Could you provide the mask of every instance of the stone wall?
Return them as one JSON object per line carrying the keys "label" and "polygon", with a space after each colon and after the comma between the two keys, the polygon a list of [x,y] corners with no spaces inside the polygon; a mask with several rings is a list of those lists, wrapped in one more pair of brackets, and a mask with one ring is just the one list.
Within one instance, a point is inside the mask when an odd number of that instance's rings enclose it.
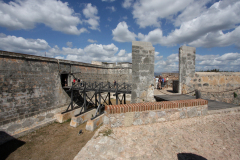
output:
{"label": "stone wall", "polygon": [[101,82],[107,81],[112,82],[116,79],[118,83],[122,82],[131,83],[132,81],[131,77],[132,69],[129,67],[116,66],[107,68],[107,67],[85,63],[63,60],[59,60],[51,58],[22,54],[10,52],[0,51],[0,130],[3,125],[21,120],[23,120],[48,111],[59,108],[70,103],[70,98],[62,88],[61,79],[62,74],[68,75],[68,85],[71,85],[73,77],[70,73],[78,73],[74,76],[83,80],[83,81],[92,82],[96,81]]}
{"label": "stone wall", "polygon": [[179,93],[185,94],[183,92],[185,89],[189,84],[192,77],[194,76],[195,72],[195,57],[196,49],[193,47],[185,46],[183,46],[179,48],[179,91],[178,89]]}
{"label": "stone wall", "polygon": [[[240,105],[240,73],[238,72],[197,72],[193,75],[195,76],[191,78],[189,85],[183,90],[183,94],[184,93],[190,92],[196,90],[194,89],[200,90],[203,99],[204,98],[219,101],[229,103]],[[191,92],[190,95],[194,95],[194,91],[192,94]]]}
{"label": "stone wall", "polygon": [[153,93],[154,89],[154,59],[155,49],[150,42],[145,42],[133,41],[132,44],[132,81],[134,82],[132,86],[131,103],[137,103],[145,101],[150,102],[154,101]]}
{"label": "stone wall", "polygon": [[103,118],[103,124],[112,127],[112,128],[117,127],[125,127],[135,125],[140,125],[160,122],[171,121],[181,119],[207,115],[208,109],[207,101],[202,99],[194,99],[192,100],[167,101],[165,102],[158,102],[140,103],[124,105],[117,105],[109,106],[105,107],[105,114]]}

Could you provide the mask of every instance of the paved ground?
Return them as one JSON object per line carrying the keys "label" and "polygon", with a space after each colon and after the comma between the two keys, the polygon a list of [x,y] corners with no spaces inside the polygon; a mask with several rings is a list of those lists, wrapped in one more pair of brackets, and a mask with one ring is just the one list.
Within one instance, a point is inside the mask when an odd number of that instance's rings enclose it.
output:
{"label": "paved ground", "polygon": [[[157,101],[169,101],[180,100],[191,99],[195,99],[195,97],[187,95],[177,94],[179,93],[173,93],[171,92],[171,88],[167,88],[169,89],[159,90],[155,90],[154,93],[155,96],[154,96]],[[208,110],[216,110],[230,108],[239,107],[239,105],[231,104],[223,102],[219,102],[217,101],[206,99],[207,100],[208,100]]]}
{"label": "paved ground", "polygon": [[117,128],[110,130],[103,126],[96,132],[94,136],[82,149],[74,159],[74,160],[87,159],[94,159],[98,160],[105,159],[124,159],[139,160],[143,159],[180,160],[197,160],[214,159],[218,160],[222,159],[235,160],[240,159],[240,112],[235,113],[221,114],[210,115],[206,116],[167,122],[147,125],[127,127]]}

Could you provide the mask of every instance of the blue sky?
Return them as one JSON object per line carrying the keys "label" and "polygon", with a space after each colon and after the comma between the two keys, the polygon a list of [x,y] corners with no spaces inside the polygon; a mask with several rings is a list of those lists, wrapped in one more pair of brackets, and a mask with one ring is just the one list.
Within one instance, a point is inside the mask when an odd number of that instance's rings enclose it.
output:
{"label": "blue sky", "polygon": [[184,45],[196,47],[196,70],[218,69],[232,71],[240,71],[240,0],[223,0],[221,1],[209,0],[104,0],[16,0],[12,1],[0,0],[0,50],[29,54],[43,56],[49,57],[91,63],[91,61],[114,62],[131,62],[132,41],[147,41],[152,43],[155,48],[155,72],[169,72],[178,71],[178,50],[180,46]]}

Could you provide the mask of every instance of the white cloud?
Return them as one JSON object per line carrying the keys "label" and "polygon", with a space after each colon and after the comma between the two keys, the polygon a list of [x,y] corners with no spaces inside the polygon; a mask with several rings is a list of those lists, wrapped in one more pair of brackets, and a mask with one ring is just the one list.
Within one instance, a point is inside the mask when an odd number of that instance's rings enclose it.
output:
{"label": "white cloud", "polygon": [[174,15],[183,10],[193,2],[195,0],[169,0],[165,1],[153,0],[140,0],[133,4],[133,18],[135,18],[137,23],[140,27],[140,28],[144,28],[148,26],[151,26],[160,27],[161,23],[160,20],[163,18],[168,18],[173,15]]}
{"label": "white cloud", "polygon": [[212,0],[202,0],[200,1],[193,1],[195,2],[190,4],[192,5],[187,6],[185,10],[183,10],[183,12],[179,15],[178,16],[175,21],[175,23],[174,21],[175,26],[179,26],[184,22],[186,22],[194,19],[195,18],[199,17],[201,14],[207,11],[207,7],[205,5]]}
{"label": "white cloud", "polygon": [[240,59],[240,54],[238,53],[227,53],[215,59],[223,61],[229,60],[233,60]]}
{"label": "white cloud", "polygon": [[46,41],[42,39],[26,39],[22,37],[10,36],[11,35],[6,36],[5,34],[0,34],[0,47],[2,50],[14,52],[18,52],[28,54],[40,54],[41,52],[42,51],[50,49],[50,47]]}
{"label": "white cloud", "polygon": [[131,7],[131,6],[133,2],[133,0],[124,0],[124,3],[123,1],[122,5],[124,8],[128,8]]}
{"label": "white cloud", "polygon": [[126,51],[122,49],[122,50],[119,51],[118,56],[120,56],[120,57],[124,55],[125,55]]}
{"label": "white cloud", "polygon": [[129,18],[126,16],[124,16],[123,19],[126,20]]}
{"label": "white cloud", "polygon": [[106,7],[107,10],[108,8],[111,12],[115,12],[116,10],[114,6],[110,6],[112,7]]}
{"label": "white cloud", "polygon": [[154,60],[157,61],[161,60],[163,57],[164,56],[157,56],[161,53],[157,52],[155,52],[155,55]]}
{"label": "white cloud", "polygon": [[65,58],[61,56],[57,56],[54,58],[59,59],[63,59]]}
{"label": "white cloud", "polygon": [[59,31],[68,34],[78,35],[82,33],[88,31],[84,28],[78,29],[77,26],[82,23],[82,22],[74,11],[73,9],[69,8],[67,2],[64,3],[60,1],[54,0],[17,0],[15,1],[10,1],[9,3],[5,3],[2,1],[0,1],[0,26],[5,27],[11,30],[24,29],[33,29],[38,23],[42,23],[56,31]]}
{"label": "white cloud", "polygon": [[141,41],[145,41],[150,42],[153,44],[159,44],[157,43],[161,44],[162,42],[162,30],[158,28],[154,30],[149,32],[148,35],[143,35],[142,33],[138,33],[138,37]]}
{"label": "white cloud", "polygon": [[113,31],[112,29],[113,39],[114,40],[120,42],[128,42],[135,41],[135,39],[136,35],[132,32],[131,33],[128,29],[128,26],[124,20],[122,23],[121,21]]}
{"label": "white cloud", "polygon": [[88,39],[88,42],[93,43],[97,42],[97,40]]}
{"label": "white cloud", "polygon": [[90,26],[89,28],[93,30],[101,30],[97,27],[99,27],[99,23],[100,19],[98,16],[96,16],[98,13],[97,7],[96,6],[92,6],[91,2],[90,4],[89,2],[83,10],[83,13],[86,18],[88,18],[88,20],[84,20],[84,22],[88,23]]}
{"label": "white cloud", "polygon": [[[220,1],[215,3],[208,9],[204,8],[204,4],[208,1],[202,1],[200,2],[196,2],[195,6],[202,6],[199,12],[188,17],[184,14],[191,11],[186,10],[193,10],[192,8],[188,7],[185,11],[183,11],[179,18],[176,22],[177,24],[181,22],[180,27],[171,32],[167,36],[163,36],[162,29],[158,28],[151,31],[146,35],[141,34],[143,33],[138,33],[138,38],[143,41],[148,41],[154,44],[160,44],[166,46],[170,46],[178,44],[186,44],[197,47],[221,47],[230,45],[234,44],[240,48],[240,36],[238,36],[240,33],[240,26],[238,26],[240,22],[240,1]],[[230,31],[226,33],[223,31]]]}
{"label": "white cloud", "polygon": [[111,56],[115,54],[118,50],[118,47],[117,47],[112,43],[108,45],[96,44],[91,44],[85,47],[84,50],[87,55],[94,57],[107,56]]}
{"label": "white cloud", "polygon": [[73,42],[67,42],[66,45],[71,48],[73,46],[72,43]]}

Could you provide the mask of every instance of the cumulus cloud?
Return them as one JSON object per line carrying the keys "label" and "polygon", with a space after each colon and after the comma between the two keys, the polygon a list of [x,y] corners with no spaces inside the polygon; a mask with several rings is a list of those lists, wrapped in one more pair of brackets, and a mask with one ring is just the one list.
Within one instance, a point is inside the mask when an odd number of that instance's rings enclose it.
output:
{"label": "cumulus cloud", "polygon": [[97,42],[97,40],[88,39],[88,42],[93,43]]}
{"label": "cumulus cloud", "polygon": [[126,22],[124,20],[122,23],[121,21],[113,31],[112,29],[113,40],[120,42],[128,42],[135,41],[135,39],[136,35],[132,32],[131,33],[128,29],[128,26]]}
{"label": "cumulus cloud", "polygon": [[67,42],[66,45],[71,48],[73,46],[72,43],[73,42]]}
{"label": "cumulus cloud", "polygon": [[[135,18],[138,25],[142,28],[144,28],[148,26],[160,27],[161,25],[161,21],[159,21],[163,18],[167,18],[183,10],[193,2],[195,0],[169,0],[165,1],[147,0],[140,0],[133,4],[133,18]],[[125,5],[128,6],[130,5]]]}
{"label": "cumulus cloud", "polygon": [[124,50],[120,50],[118,54],[119,57],[120,55],[120,57],[125,55],[126,51]]}
{"label": "cumulus cloud", "polygon": [[5,34],[1,33],[0,36],[0,47],[2,50],[14,52],[18,52],[28,54],[40,54],[41,52],[42,51],[50,49],[50,47],[46,41],[42,39],[26,39],[22,37],[11,36],[11,35],[6,36]]}
{"label": "cumulus cloud", "polygon": [[89,24],[90,26],[89,28],[93,30],[101,30],[98,28],[99,26],[100,17],[97,16],[98,12],[97,8],[96,6],[92,6],[91,2],[90,4],[89,2],[83,10],[83,13],[86,18],[89,18],[86,20],[84,20],[84,22]]}
{"label": "cumulus cloud", "polygon": [[133,0],[124,0],[124,2],[122,4],[123,8],[127,8],[131,7],[131,6],[133,2]]}
{"label": "cumulus cloud", "polygon": [[[138,38],[143,41],[148,41],[154,44],[160,44],[164,46],[170,46],[178,44],[186,44],[197,47],[219,47],[228,46],[234,44],[238,47],[240,47],[240,36],[238,36],[240,33],[240,25],[239,27],[240,19],[240,1],[234,1],[236,0],[228,1],[220,1],[215,3],[207,9],[205,5],[210,1],[206,0],[203,1],[189,2],[194,5],[188,6],[177,18],[175,22],[176,25],[180,25],[180,27],[174,30],[166,36],[163,36],[163,31],[159,28],[155,29],[151,31],[146,35],[138,32]],[[146,24],[155,24],[155,26],[160,26],[160,24],[150,18],[146,20]],[[138,6],[141,4],[148,4],[144,1],[140,1],[134,5]],[[151,1],[149,5],[152,6],[152,3],[161,3],[159,2],[153,2]],[[140,27],[144,27],[144,24],[139,23]],[[197,10],[192,14],[189,13],[194,10]],[[155,13],[154,8],[151,12]],[[147,5],[141,7],[149,7]],[[148,23],[148,20],[153,21]],[[145,24],[145,21],[141,22]],[[201,7],[198,9],[196,8]]]}
{"label": "cumulus cloud", "polygon": [[73,9],[69,8],[67,2],[64,3],[60,1],[56,0],[15,0],[8,3],[4,3],[3,1],[0,1],[0,26],[7,28],[11,30],[26,29],[34,29],[37,23],[42,23],[56,31],[59,31],[68,34],[78,35],[82,33],[88,31],[84,28],[77,29],[77,25],[82,24],[82,22]]}
{"label": "cumulus cloud", "polygon": [[87,55],[94,57],[107,56],[111,56],[115,54],[118,50],[118,47],[117,47],[112,43],[108,45],[96,44],[91,44],[85,47],[84,50],[85,51]]}
{"label": "cumulus cloud", "polygon": [[112,7],[106,7],[107,10],[108,8],[111,12],[115,12],[116,10],[114,6],[110,6]]}

